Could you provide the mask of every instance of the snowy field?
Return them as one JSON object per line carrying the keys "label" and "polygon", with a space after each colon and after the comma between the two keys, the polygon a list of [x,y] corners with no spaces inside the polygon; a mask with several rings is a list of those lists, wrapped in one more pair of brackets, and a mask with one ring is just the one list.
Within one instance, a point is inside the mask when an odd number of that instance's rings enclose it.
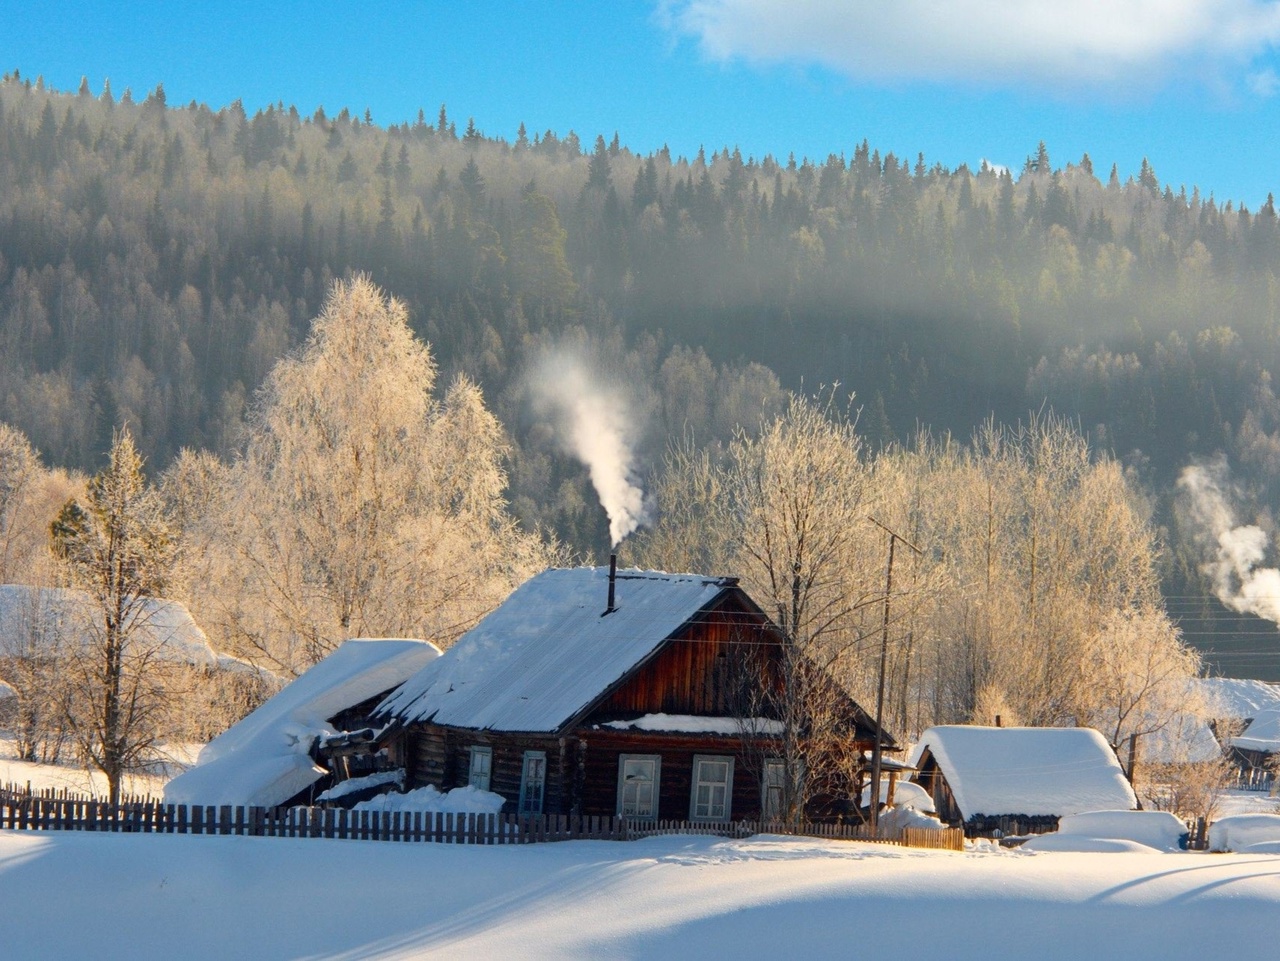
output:
{"label": "snowy field", "polygon": [[[88,772],[74,763],[60,764],[36,764],[18,760],[18,752],[8,732],[0,732],[0,784],[11,782],[24,786],[31,784],[32,790],[41,791],[51,787],[99,797],[106,797],[106,778],[99,772]],[[129,795],[151,795],[157,798],[164,794],[165,781],[194,761],[202,746],[196,743],[169,746],[170,762],[154,774],[137,774],[125,775],[122,790]]]}
{"label": "snowy field", "polygon": [[[43,764],[20,761],[11,735],[0,731],[0,784],[11,782],[23,786],[30,784],[33,790],[54,789],[66,789],[75,793],[106,798],[107,793],[107,779],[99,772],[89,772],[74,763]],[[172,745],[168,750],[170,761],[154,774],[129,775],[124,778],[122,790],[127,794],[162,796],[166,782],[174,775],[193,762],[202,745],[197,743]]]}
{"label": "snowy field", "polygon": [[[1280,932],[1280,855],[1010,852],[989,845],[961,854],[851,843],[766,837],[734,842],[693,836],[629,842],[582,842],[489,848],[345,841],[0,832],[0,959],[409,958],[790,958],[939,956],[951,959],[1197,959],[1227,954],[1271,954]],[[106,789],[75,768],[17,762],[10,742],[0,738],[0,779],[84,791]],[[1276,813],[1280,802],[1264,793],[1231,792],[1219,814]],[[132,781],[131,789],[160,794],[161,778]],[[196,754],[194,745],[177,752],[187,762]]]}
{"label": "snowy field", "polygon": [[670,836],[629,843],[587,841],[517,847],[465,847],[342,841],[0,832],[0,955],[7,959],[55,958],[139,959],[312,958],[717,958],[942,957],[952,959],[1187,959],[1272,953],[1280,930],[1280,857],[1258,855],[1025,853],[990,848],[963,854],[860,844],[764,837],[742,841]]}

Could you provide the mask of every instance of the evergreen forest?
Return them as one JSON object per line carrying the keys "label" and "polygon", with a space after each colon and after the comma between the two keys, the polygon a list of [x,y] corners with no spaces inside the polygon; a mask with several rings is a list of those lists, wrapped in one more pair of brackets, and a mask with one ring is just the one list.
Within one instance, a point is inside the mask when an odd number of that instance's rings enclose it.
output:
{"label": "evergreen forest", "polygon": [[544,351],[571,347],[623,390],[643,467],[657,469],[672,442],[723,447],[785,405],[787,391],[852,394],[859,434],[870,450],[911,443],[921,430],[966,439],[983,425],[1021,423],[1046,411],[1073,422],[1144,491],[1161,533],[1165,603],[1193,643],[1238,632],[1241,662],[1221,661],[1223,670],[1267,677],[1256,656],[1276,635],[1245,635],[1210,594],[1202,538],[1180,519],[1178,478],[1191,463],[1211,464],[1228,482],[1239,518],[1272,531],[1270,505],[1280,493],[1280,405],[1271,373],[1280,367],[1280,226],[1272,200],[1255,211],[1189,185],[1164,184],[1145,159],[1135,180],[1033,144],[1021,169],[945,167],[906,146],[850,141],[826,158],[744,157],[736,145],[708,145],[694,157],[635,153],[615,135],[527,129],[496,137],[444,106],[424,108],[413,122],[383,125],[367,111],[276,105],[248,116],[242,105],[169,104],[161,86],[149,92],[57,91],[14,72],[0,81],[0,419],[23,431],[48,465],[90,473],[102,467],[117,428],[127,424],[151,473],[168,469],[187,448],[229,457],[242,447],[246,417],[275,362],[301,346],[334,281],[361,273],[407,306],[413,332],[430,346],[443,386],[461,375],[477,385],[506,433],[507,502],[525,531],[547,530],[580,555],[607,551],[609,527],[583,466],[562,451],[529,399],[528,374]]}

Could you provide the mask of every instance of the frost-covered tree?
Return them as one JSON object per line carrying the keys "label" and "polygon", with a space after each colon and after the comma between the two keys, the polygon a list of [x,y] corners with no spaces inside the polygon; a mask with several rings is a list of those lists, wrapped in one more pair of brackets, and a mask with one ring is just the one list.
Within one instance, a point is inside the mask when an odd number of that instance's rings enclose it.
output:
{"label": "frost-covered tree", "polygon": [[798,648],[830,670],[863,705],[875,703],[879,671],[879,643],[885,580],[885,538],[866,520],[871,514],[924,549],[922,557],[904,557],[894,575],[886,677],[885,726],[906,739],[933,723],[965,722],[1098,727],[1126,760],[1127,745],[1171,732],[1196,711],[1185,693],[1200,664],[1162,607],[1156,569],[1160,547],[1145,506],[1118,463],[1096,453],[1073,425],[1049,416],[1012,429],[988,425],[967,445],[922,435],[913,446],[866,455],[850,426],[800,400],[755,440],[739,440],[724,455],[684,447],[673,452],[655,484],[656,525],[636,543],[645,564],[735,573]]}
{"label": "frost-covered tree", "polygon": [[848,757],[849,731],[841,729],[830,678],[843,676],[861,648],[860,612],[881,597],[881,588],[865,574],[863,559],[874,528],[866,521],[869,472],[852,419],[831,404],[795,396],[782,412],[766,420],[754,437],[741,432],[722,457],[684,447],[673,450],[654,490],[660,520],[637,539],[636,549],[645,564],[672,569],[712,570],[739,575],[746,590],[770,616],[785,640],[779,660],[746,666],[753,677],[742,679],[744,717],[767,716],[783,722],[779,753],[783,768],[780,815],[792,821],[802,816],[806,801],[830,780],[848,776],[858,759]]}
{"label": "frost-covered tree", "polygon": [[242,458],[224,470],[189,456],[184,462],[187,502],[205,501],[190,532],[209,546],[202,571],[192,576],[193,598],[202,620],[232,649],[276,670],[301,671],[350,636],[419,636],[447,646],[547,560],[540,540],[519,530],[505,509],[502,430],[474,384],[460,376],[438,401],[433,394],[437,370],[428,350],[409,330],[406,308],[362,276],[335,285],[303,348],[274,366],[252,415]]}
{"label": "frost-covered tree", "polygon": [[[83,481],[58,470],[45,469],[24,434],[0,423],[0,584],[50,585],[56,579],[49,547],[49,525],[57,512],[71,497],[83,494]],[[56,759],[65,735],[56,705],[56,641],[38,590],[19,595],[24,599],[0,613],[0,679],[14,692],[6,725],[13,731],[20,756],[27,760]]]}

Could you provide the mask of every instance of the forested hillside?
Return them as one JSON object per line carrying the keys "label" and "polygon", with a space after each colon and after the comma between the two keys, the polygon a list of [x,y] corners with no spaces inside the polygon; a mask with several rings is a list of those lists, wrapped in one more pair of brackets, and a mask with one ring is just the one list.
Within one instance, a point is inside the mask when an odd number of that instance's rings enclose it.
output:
{"label": "forested hillside", "polygon": [[510,435],[510,500],[523,522],[551,527],[574,549],[600,550],[607,526],[581,467],[563,455],[527,404],[524,371],[543,347],[571,343],[628,392],[641,447],[651,465],[673,435],[720,442],[780,404],[783,391],[839,382],[863,406],[859,428],[872,447],[910,437],[921,424],[965,436],[987,418],[1010,423],[1046,406],[1079,422],[1097,447],[1115,453],[1154,494],[1174,550],[1165,573],[1169,592],[1190,595],[1200,559],[1172,522],[1172,487],[1190,461],[1225,452],[1250,514],[1280,483],[1280,410],[1270,377],[1280,358],[1280,229],[1272,202],[1253,212],[1180,185],[1164,185],[1145,160],[1137,180],[1095,169],[1087,156],[1065,163],[1034,144],[1021,170],[945,168],[899,146],[851,142],[828,158],[745,157],[730,143],[686,159],[662,150],[641,157],[613,138],[523,128],[510,139],[493,138],[442,107],[390,128],[365,114],[277,105],[248,117],[241,106],[169,105],[163,93],[58,92],[11,74],[0,89],[0,418],[21,428],[51,464],[85,469],[100,465],[115,425],[128,421],[152,470],[166,467],[184,446],[228,453],[236,447],[245,411],[275,360],[300,342],[334,278],[361,271],[408,305],[414,330],[430,343],[445,384],[459,371],[475,379]]}

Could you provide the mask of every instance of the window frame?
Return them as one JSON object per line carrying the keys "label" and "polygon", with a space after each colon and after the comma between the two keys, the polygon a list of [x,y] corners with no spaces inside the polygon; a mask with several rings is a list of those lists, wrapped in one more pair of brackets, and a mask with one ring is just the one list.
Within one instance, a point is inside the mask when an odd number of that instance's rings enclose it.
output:
{"label": "window frame", "polygon": [[[519,814],[538,815],[544,813],[547,769],[546,750],[527,750],[523,752],[521,771],[521,777],[517,808]],[[536,802],[536,806],[528,801],[527,791],[530,781],[530,762],[535,760],[541,762],[541,772],[536,781],[538,790]]]}
{"label": "window frame", "polygon": [[[657,820],[660,803],[660,785],[662,756],[658,754],[635,754],[625,753],[618,756],[618,777],[616,807],[616,816],[649,821]],[[651,785],[650,814],[624,814],[624,790],[628,783],[625,778],[626,763],[630,761],[653,761],[653,774]]]}
{"label": "window frame", "polygon": [[[471,745],[469,749],[468,786],[475,786],[482,790],[487,791],[491,790],[493,762],[493,747],[486,745]],[[484,773],[483,784],[477,783],[475,776],[477,757],[486,757],[488,762]]]}
{"label": "window frame", "polygon": [[[764,761],[761,779],[761,819],[768,821],[774,821],[781,820],[783,815],[782,809],[785,796],[786,778],[785,760],[778,757],[768,757]],[[770,787],[777,787],[777,810],[770,811],[769,796]],[[771,784],[771,771],[779,771],[776,785]]]}
{"label": "window frame", "polygon": [[[732,820],[733,787],[735,768],[735,758],[731,755],[709,755],[695,754],[693,758],[689,814],[689,820],[702,823],[722,823]],[[700,777],[702,763],[723,763],[727,765],[723,805],[724,811],[723,816],[705,815],[698,815],[698,790],[702,783],[714,787],[722,782],[703,781]],[[709,802],[708,811],[713,806]]]}

